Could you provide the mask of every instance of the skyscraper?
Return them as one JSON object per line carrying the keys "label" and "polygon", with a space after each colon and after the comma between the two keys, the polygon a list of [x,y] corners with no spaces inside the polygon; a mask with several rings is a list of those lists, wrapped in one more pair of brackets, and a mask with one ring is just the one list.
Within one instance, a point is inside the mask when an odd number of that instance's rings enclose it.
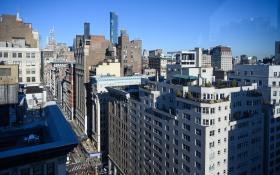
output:
{"label": "skyscraper", "polygon": [[84,35],[85,39],[90,39],[90,23],[86,23],[88,22],[84,23]]}
{"label": "skyscraper", "polygon": [[118,17],[116,13],[112,12],[110,12],[110,40],[112,44],[116,45],[118,41]]}
{"label": "skyscraper", "polygon": [[276,41],[275,44],[275,62],[276,64],[280,64],[280,41]]}

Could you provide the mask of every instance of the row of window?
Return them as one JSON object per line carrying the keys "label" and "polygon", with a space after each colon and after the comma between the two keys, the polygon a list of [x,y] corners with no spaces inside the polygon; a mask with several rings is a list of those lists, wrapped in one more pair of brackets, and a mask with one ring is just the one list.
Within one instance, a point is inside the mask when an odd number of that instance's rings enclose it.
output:
{"label": "row of window", "polygon": [[36,78],[34,77],[27,77],[26,81],[27,79],[27,82],[36,82]]}
{"label": "row of window", "polygon": [[[24,54],[23,56],[23,53],[19,52],[11,52],[13,53],[5,52],[0,52],[0,58],[8,58],[10,54],[10,57],[15,58],[23,58]],[[29,53],[31,52],[26,52],[25,54],[25,58],[35,58],[35,53],[33,52]]]}

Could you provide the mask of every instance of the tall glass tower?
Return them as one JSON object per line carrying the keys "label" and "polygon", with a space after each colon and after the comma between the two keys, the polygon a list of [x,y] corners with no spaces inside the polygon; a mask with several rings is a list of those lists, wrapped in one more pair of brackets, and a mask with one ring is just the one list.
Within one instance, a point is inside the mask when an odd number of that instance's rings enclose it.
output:
{"label": "tall glass tower", "polygon": [[112,12],[110,12],[110,40],[112,44],[116,45],[118,42],[118,17],[116,13]]}

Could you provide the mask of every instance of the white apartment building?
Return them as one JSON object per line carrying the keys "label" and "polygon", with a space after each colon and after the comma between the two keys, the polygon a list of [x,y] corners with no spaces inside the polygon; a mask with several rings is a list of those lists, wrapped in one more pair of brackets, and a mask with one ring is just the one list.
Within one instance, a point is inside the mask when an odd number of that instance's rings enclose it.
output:
{"label": "white apartment building", "polygon": [[197,84],[200,85],[207,83],[212,83],[215,79],[215,77],[213,77],[213,68],[211,67],[197,67],[185,68],[181,66],[183,65],[178,64],[174,64],[172,65],[168,65],[167,68],[167,81],[169,81],[173,79],[174,77],[179,75],[182,76],[191,76],[195,77],[199,80]]}
{"label": "white apartment building", "polygon": [[28,84],[40,84],[40,69],[41,63],[40,52],[39,48],[29,48],[21,46],[12,46],[12,43],[7,44],[7,48],[6,45],[5,47],[6,43],[4,45],[3,41],[0,45],[0,63],[2,60],[6,64],[18,64],[19,66],[19,83],[27,85]]}
{"label": "white apartment building", "polygon": [[258,84],[258,90],[263,94],[263,98],[264,102],[263,109],[265,113],[265,139],[264,137],[265,143],[265,151],[264,156],[265,154],[264,163],[264,174],[268,174],[273,175],[279,174],[280,170],[280,65],[236,65],[233,73],[229,77],[230,79],[234,79],[241,83],[245,83],[250,84],[248,83],[254,82]]}
{"label": "white apartment building", "polygon": [[[248,170],[247,174],[254,172],[253,174],[262,174],[262,164],[263,152],[258,150],[262,150],[263,141],[262,136],[263,125],[262,116],[260,105],[261,98],[260,94],[255,92],[256,84],[244,86],[234,87],[229,84],[219,85],[212,85],[208,87],[196,86],[183,86],[179,84],[176,85],[163,82],[148,82],[146,85],[139,87],[138,94],[125,89],[117,90],[110,90],[109,119],[109,172],[124,174],[156,174],[160,175],[175,174],[185,174],[218,175],[229,174],[229,166],[234,174],[244,173],[244,169]],[[241,122],[248,129],[247,136],[242,136],[243,132],[238,132],[242,126]],[[242,137],[243,141],[230,141],[230,136],[237,139]],[[241,106],[232,110],[235,103]],[[258,138],[253,145],[250,140]],[[127,120],[121,116],[126,116],[125,111],[128,113]],[[229,161],[230,156],[234,160],[233,163]],[[238,103],[241,98],[245,103]],[[248,100],[249,108],[245,108]],[[245,146],[238,146],[244,142]],[[240,115],[236,114],[233,112],[240,112]],[[261,132],[255,132],[257,128]],[[248,152],[243,155],[242,152]]]}

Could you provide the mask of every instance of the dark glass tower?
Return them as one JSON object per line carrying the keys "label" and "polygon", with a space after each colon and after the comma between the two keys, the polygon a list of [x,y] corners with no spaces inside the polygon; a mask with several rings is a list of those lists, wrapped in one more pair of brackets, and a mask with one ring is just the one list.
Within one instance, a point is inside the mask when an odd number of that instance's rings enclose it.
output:
{"label": "dark glass tower", "polygon": [[86,22],[84,24],[84,38],[86,39],[90,39],[90,23]]}
{"label": "dark glass tower", "polygon": [[110,40],[112,44],[116,45],[118,41],[118,17],[116,13],[112,12],[110,12]]}

